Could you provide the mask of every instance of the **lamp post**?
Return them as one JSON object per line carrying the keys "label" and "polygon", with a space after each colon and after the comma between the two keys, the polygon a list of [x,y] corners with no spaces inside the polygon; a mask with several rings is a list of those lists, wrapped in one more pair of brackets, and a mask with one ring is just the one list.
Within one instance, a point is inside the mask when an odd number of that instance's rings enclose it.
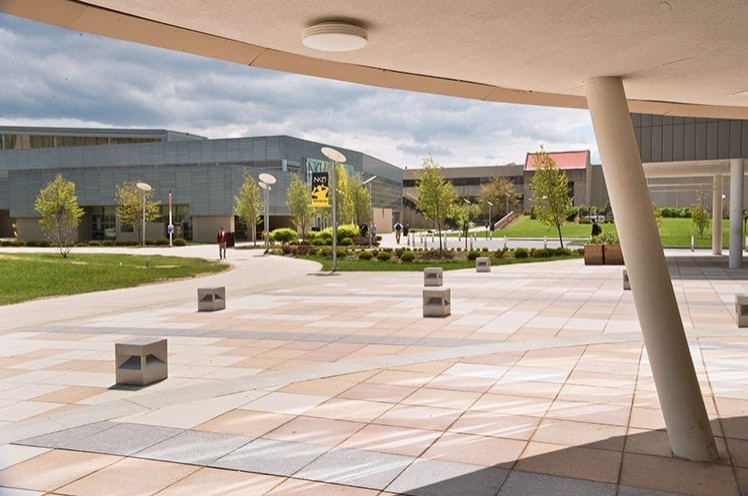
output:
{"label": "lamp post", "polygon": [[[491,210],[494,204],[489,201],[488,201],[486,202],[489,208],[489,216],[488,229],[486,234],[487,238],[487,239],[492,238],[492,232],[493,228],[492,223],[492,212]],[[488,234],[491,233],[490,235]]]}
{"label": "lamp post", "polygon": [[337,200],[336,163],[345,163],[346,157],[341,153],[335,149],[330,147],[321,147],[321,153],[331,160],[332,166],[332,183],[331,187],[332,193],[332,255],[333,260],[331,271],[334,273],[337,269],[337,214],[336,210],[337,206]]}
{"label": "lamp post", "polygon": [[142,246],[145,247],[146,227],[146,193],[151,191],[152,187],[148,184],[143,182],[138,182],[136,185],[137,188],[142,191],[142,200],[143,198],[142,207]]}
{"label": "lamp post", "polygon": [[271,185],[276,184],[276,178],[268,173],[262,173],[258,176],[260,181],[259,186],[265,190],[265,204],[264,227],[264,236],[266,251],[269,247],[269,192],[271,189]]}
{"label": "lamp post", "polygon": [[[373,210],[372,187],[372,181],[378,176],[374,175],[362,182],[362,186],[368,185],[369,195],[369,211],[370,215],[369,224],[371,225],[373,218]],[[369,245],[371,248],[372,240],[372,235],[369,230]]]}

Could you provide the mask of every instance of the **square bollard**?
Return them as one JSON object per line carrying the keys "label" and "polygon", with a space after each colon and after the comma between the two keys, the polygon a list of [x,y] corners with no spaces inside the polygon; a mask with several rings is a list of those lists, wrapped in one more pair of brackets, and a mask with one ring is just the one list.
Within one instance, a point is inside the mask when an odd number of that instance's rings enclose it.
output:
{"label": "square bollard", "polygon": [[491,272],[491,265],[489,257],[478,257],[475,259],[476,263],[476,272]]}
{"label": "square bollard", "polygon": [[146,385],[168,378],[168,363],[167,340],[160,338],[139,338],[123,343],[115,343],[116,385]]}
{"label": "square bollard", "polygon": [[436,289],[423,289],[423,317],[448,317],[451,313],[451,293],[449,288],[440,288]]}
{"label": "square bollard", "polygon": [[198,288],[198,311],[213,311],[225,309],[226,300],[225,291],[225,287],[208,287],[204,288]]}
{"label": "square bollard", "polygon": [[428,287],[433,286],[443,286],[443,269],[440,267],[425,267],[424,270],[424,286]]}
{"label": "square bollard", "polygon": [[626,269],[622,269],[623,283],[623,290],[631,290],[629,278]]}
{"label": "square bollard", "polygon": [[748,294],[736,294],[735,300],[736,312],[736,318],[738,327],[748,327]]}

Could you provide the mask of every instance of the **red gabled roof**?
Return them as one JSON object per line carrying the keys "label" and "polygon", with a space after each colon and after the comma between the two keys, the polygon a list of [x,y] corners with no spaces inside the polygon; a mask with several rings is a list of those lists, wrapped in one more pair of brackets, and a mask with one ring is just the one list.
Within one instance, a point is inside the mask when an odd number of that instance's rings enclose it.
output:
{"label": "red gabled roof", "polygon": [[[558,167],[563,170],[578,169],[585,169],[590,163],[590,150],[583,150],[581,151],[553,152],[548,152],[548,154],[555,162]],[[537,169],[535,161],[537,153],[527,153],[524,170],[535,170]]]}

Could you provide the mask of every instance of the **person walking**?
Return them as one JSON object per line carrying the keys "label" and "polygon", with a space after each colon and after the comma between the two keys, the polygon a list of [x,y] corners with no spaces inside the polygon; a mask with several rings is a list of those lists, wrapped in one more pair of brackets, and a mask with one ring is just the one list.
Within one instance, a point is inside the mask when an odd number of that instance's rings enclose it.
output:
{"label": "person walking", "polygon": [[227,244],[228,234],[225,230],[224,226],[220,226],[220,228],[217,234],[216,241],[218,245],[219,249],[219,259],[226,259],[226,248]]}
{"label": "person walking", "polygon": [[396,243],[398,244],[400,243],[401,235],[403,227],[401,223],[397,222],[394,227],[395,231],[395,235]]}

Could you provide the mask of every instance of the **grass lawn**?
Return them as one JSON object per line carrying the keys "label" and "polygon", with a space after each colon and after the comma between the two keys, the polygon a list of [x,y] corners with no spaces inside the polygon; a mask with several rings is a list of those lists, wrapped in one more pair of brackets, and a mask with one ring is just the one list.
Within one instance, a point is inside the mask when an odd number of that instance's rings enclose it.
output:
{"label": "grass lawn", "polygon": [[[494,238],[506,236],[510,238],[542,238],[546,236],[550,239],[557,239],[558,236],[556,230],[536,220],[532,220],[527,214],[518,219],[505,229],[494,231]],[[692,220],[688,218],[664,218],[660,233],[664,247],[691,247],[691,237],[694,233]],[[566,239],[571,240],[575,238],[590,238],[591,224],[581,224],[567,223],[562,225],[562,234],[566,245]],[[695,237],[695,247],[711,247],[711,227],[705,233],[705,238]],[[725,219],[723,223],[723,246],[727,246],[729,242],[729,220]],[[605,231],[615,232],[615,225],[611,223],[601,223],[601,228]]]}
{"label": "grass lawn", "polygon": [[[59,254],[45,253],[0,253],[0,306],[44,297],[74,294],[135,286],[150,283],[192,277],[200,274],[220,272],[227,269],[229,265],[193,258],[113,254],[86,254],[72,253],[64,260]],[[148,259],[150,267],[145,267]]]}
{"label": "grass lawn", "polygon": [[[422,271],[427,267],[441,267],[445,270],[451,270],[475,268],[477,262],[465,260],[437,260],[404,262],[394,259],[389,261],[348,259],[340,257],[337,261],[337,271],[344,272],[352,272],[356,271],[365,272],[410,271]],[[498,259],[491,257],[491,266],[523,263],[534,263],[575,258],[579,258],[579,255],[572,255],[544,258],[504,258]],[[322,271],[330,271],[332,267],[332,258],[319,255],[307,255],[298,257],[322,263]],[[484,256],[490,256],[487,252]]]}

